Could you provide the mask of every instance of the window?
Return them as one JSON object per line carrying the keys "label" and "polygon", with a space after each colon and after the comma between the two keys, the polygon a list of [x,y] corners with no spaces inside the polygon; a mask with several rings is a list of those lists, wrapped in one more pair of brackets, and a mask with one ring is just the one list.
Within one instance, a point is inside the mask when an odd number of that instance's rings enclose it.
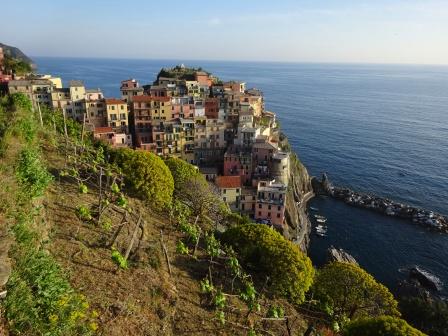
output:
{"label": "window", "polygon": [[277,218],[280,218],[280,213],[277,213]]}
{"label": "window", "polygon": [[226,194],[226,189],[223,189],[223,193]]}
{"label": "window", "polygon": [[270,219],[271,215],[271,214],[272,213],[268,212],[268,216]]}
{"label": "window", "polygon": [[238,187],[236,190],[236,193],[239,193],[240,191],[240,189]]}
{"label": "window", "polygon": [[223,197],[224,202],[226,202],[226,197]]}
{"label": "window", "polygon": [[281,211],[281,206],[278,206],[278,211]]}
{"label": "window", "polygon": [[120,109],[123,110],[124,108],[124,106],[122,105],[120,105]]}
{"label": "window", "polygon": [[271,205],[268,205],[268,210],[271,210]]}
{"label": "window", "polygon": [[259,209],[263,208],[262,207],[262,204],[261,203],[258,205]]}
{"label": "window", "polygon": [[258,215],[261,216],[261,212],[259,210]]}
{"label": "window", "polygon": [[111,110],[115,110],[115,106],[110,106],[111,108]]}
{"label": "window", "polygon": [[123,120],[127,119],[126,118],[126,114],[125,113],[121,113],[120,115],[120,119]]}
{"label": "window", "polygon": [[245,204],[242,204],[241,206],[241,210],[243,210],[244,212],[245,208]]}

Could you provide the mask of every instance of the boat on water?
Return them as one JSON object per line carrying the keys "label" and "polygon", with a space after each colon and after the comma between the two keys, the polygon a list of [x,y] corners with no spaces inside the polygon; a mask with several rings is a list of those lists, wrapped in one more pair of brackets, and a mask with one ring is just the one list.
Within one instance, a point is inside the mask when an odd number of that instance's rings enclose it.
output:
{"label": "boat on water", "polygon": [[314,211],[318,211],[319,209],[314,207],[310,207],[310,210]]}
{"label": "boat on water", "polygon": [[316,230],[317,232],[326,233],[327,231],[327,227],[322,225],[318,225],[317,227],[316,225]]}
{"label": "boat on water", "polygon": [[326,237],[326,233],[324,232],[322,232],[316,231],[316,235],[322,237]]}
{"label": "boat on water", "polygon": [[326,223],[327,219],[325,218],[317,218],[316,221],[320,223]]}
{"label": "boat on water", "polygon": [[325,219],[325,217],[321,215],[315,214],[314,217],[318,219]]}

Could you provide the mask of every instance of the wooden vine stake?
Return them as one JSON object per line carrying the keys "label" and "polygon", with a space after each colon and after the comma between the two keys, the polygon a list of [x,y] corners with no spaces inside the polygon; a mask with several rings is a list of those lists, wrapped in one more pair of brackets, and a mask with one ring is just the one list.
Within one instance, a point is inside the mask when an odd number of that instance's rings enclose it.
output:
{"label": "wooden vine stake", "polygon": [[142,215],[140,212],[139,218],[135,226],[130,243],[126,251],[124,258],[127,260],[131,251],[137,236],[138,229],[140,228],[140,223],[142,219]]}
{"label": "wooden vine stake", "polygon": [[168,252],[163,240],[163,233],[161,229],[160,234],[160,240],[161,244],[165,257],[167,263],[170,276],[172,275],[172,272],[169,257]]}

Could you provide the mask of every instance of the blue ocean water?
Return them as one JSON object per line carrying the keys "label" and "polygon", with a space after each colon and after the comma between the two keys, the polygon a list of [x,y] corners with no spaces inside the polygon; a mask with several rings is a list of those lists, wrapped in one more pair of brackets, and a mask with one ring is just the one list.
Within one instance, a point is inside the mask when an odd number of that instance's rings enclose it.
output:
{"label": "blue ocean water", "polygon": [[[50,58],[34,57],[40,72],[61,76],[63,80],[82,79],[89,88],[101,88],[107,97],[118,96],[120,80],[136,77],[142,84],[152,82],[161,67],[167,67],[183,63],[189,66],[200,66],[225,80],[233,79],[246,81],[249,87],[256,87],[264,91],[267,109],[277,113],[283,129],[288,136],[293,147],[312,175],[327,172],[334,184],[347,186],[359,191],[368,192],[448,214],[448,66],[317,64],[197,61]],[[343,248],[353,255],[361,265],[381,281],[393,289],[403,274],[398,270],[413,265],[419,265],[439,276],[448,288],[448,235],[435,233],[402,220],[386,217],[366,210],[353,208],[330,198],[316,198],[312,202],[328,220],[328,238],[312,237],[309,253],[315,264],[320,265],[325,262],[327,248],[331,245]]]}

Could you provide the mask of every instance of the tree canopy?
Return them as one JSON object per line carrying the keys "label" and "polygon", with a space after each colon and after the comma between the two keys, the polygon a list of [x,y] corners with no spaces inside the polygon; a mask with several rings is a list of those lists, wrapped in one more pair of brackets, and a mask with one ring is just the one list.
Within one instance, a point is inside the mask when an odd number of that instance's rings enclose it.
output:
{"label": "tree canopy", "polygon": [[393,315],[400,316],[397,307],[398,303],[388,289],[383,285],[379,283],[368,273],[358,266],[352,264],[340,262],[333,262],[328,264],[318,272],[314,282],[313,288],[314,298],[320,301],[325,307],[330,316],[337,320],[351,319],[366,316]]}
{"label": "tree canopy", "polygon": [[223,242],[231,245],[246,266],[256,272],[265,275],[269,278],[268,285],[274,294],[285,297],[295,303],[300,303],[304,301],[305,293],[310,288],[314,274],[314,270],[310,259],[295,245],[291,242],[287,240],[275,230],[263,224],[246,224],[233,227],[227,230],[222,237]]}
{"label": "tree canopy", "polygon": [[113,161],[121,168],[125,176],[127,185],[133,189],[138,196],[150,202],[155,207],[163,207],[167,206],[171,203],[174,187],[174,182],[170,171],[162,159],[155,154],[143,151],[137,151],[126,148],[122,148],[112,152]]}
{"label": "tree canopy", "polygon": [[176,191],[181,190],[184,184],[190,179],[194,177],[202,176],[196,167],[180,159],[170,157],[172,158],[165,159],[165,163],[170,170],[174,180],[174,186]]}
{"label": "tree canopy", "polygon": [[346,336],[425,336],[425,334],[412,327],[405,321],[399,318],[390,316],[378,316],[380,317],[358,319],[348,324],[345,329],[343,335]]}

